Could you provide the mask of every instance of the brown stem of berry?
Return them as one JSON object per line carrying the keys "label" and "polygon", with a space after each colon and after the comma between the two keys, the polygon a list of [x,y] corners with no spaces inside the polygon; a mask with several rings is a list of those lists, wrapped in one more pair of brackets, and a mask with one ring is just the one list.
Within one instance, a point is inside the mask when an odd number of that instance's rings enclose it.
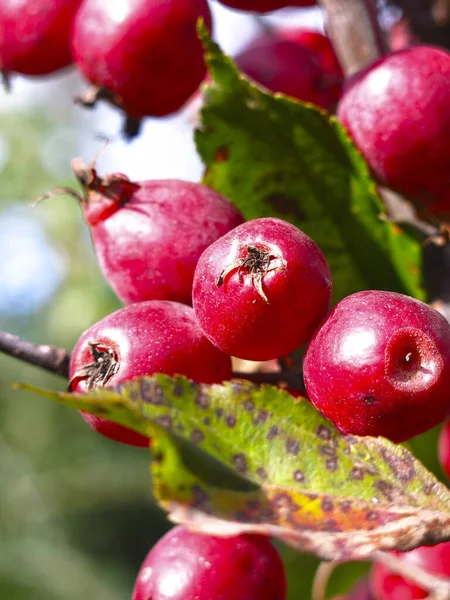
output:
{"label": "brown stem of berry", "polygon": [[339,563],[334,561],[326,562],[328,561],[322,561],[318,567],[315,573],[312,588],[312,600],[326,600],[327,596],[326,595],[327,586],[330,578],[334,570],[335,570]]}
{"label": "brown stem of berry", "polygon": [[354,74],[387,52],[387,48],[382,31],[378,22],[374,0],[319,0],[319,4],[327,11],[327,31],[346,76]]}
{"label": "brown stem of berry", "polygon": [[417,565],[408,563],[401,558],[391,553],[376,551],[372,557],[376,561],[382,563],[389,568],[392,572],[396,573],[409,580],[421,588],[429,592],[428,599],[439,600],[450,600],[450,582],[448,578],[442,578],[435,576],[421,568]]}
{"label": "brown stem of berry", "polygon": [[[18,359],[26,363],[37,366],[51,373],[58,375],[67,379],[69,378],[69,368],[70,356],[65,350],[49,345],[36,345],[24,340],[19,337],[6,332],[0,331],[0,352]],[[233,372],[233,378],[238,379],[245,379],[257,384],[284,385],[291,389],[305,393],[305,389],[301,375],[295,369],[291,370],[274,373],[259,373]],[[84,373],[83,378],[87,379],[91,373]],[[94,355],[94,362],[96,363]]]}
{"label": "brown stem of berry", "polygon": [[64,350],[48,345],[35,345],[16,336],[6,332],[0,331],[0,352],[19,359],[25,362],[39,367],[51,373],[59,375],[68,379],[70,355]]}

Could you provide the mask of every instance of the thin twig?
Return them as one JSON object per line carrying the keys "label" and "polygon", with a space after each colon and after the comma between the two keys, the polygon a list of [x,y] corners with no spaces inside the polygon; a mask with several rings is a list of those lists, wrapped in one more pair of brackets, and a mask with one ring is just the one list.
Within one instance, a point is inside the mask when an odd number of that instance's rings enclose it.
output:
{"label": "thin twig", "polygon": [[39,367],[49,372],[68,378],[70,357],[65,350],[48,345],[36,345],[9,333],[0,331],[0,352],[17,358],[25,362]]}
{"label": "thin twig", "polygon": [[338,565],[339,563],[336,561],[322,561],[316,570],[313,582],[312,589],[312,600],[326,600],[326,592],[329,580],[332,574]]}
{"label": "thin twig", "polygon": [[[6,332],[0,331],[0,352],[16,358],[25,362],[39,367],[47,371],[61,376],[68,379],[69,375],[69,369],[70,355],[63,349],[48,345],[36,345],[24,340],[19,337]],[[298,372],[293,369],[285,372],[269,373],[258,372],[254,373],[240,372],[239,371],[233,372],[233,378],[248,380],[258,384],[284,385],[291,389],[301,392],[305,391],[302,379]]]}
{"label": "thin twig", "polygon": [[319,4],[327,11],[327,31],[345,74],[349,76],[354,74],[386,53],[387,49],[383,33],[378,22],[374,0],[319,0]]}

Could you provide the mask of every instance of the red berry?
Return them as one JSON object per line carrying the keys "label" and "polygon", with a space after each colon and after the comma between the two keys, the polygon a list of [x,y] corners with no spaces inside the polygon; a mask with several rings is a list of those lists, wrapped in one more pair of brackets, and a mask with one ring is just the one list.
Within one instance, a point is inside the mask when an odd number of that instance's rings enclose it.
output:
{"label": "red berry", "polygon": [[0,3],[0,71],[7,72],[15,72],[27,75],[45,75],[67,66],[72,62],[69,40],[69,36],[75,14],[81,0],[7,0]]}
{"label": "red berry", "polygon": [[361,151],[379,180],[427,206],[429,211],[437,213],[450,211],[450,173],[448,166],[450,159],[450,54],[442,49],[424,46],[417,46],[382,58],[354,78],[347,87],[338,105],[338,117],[348,130],[356,145]]}
{"label": "red berry", "polygon": [[424,303],[398,293],[378,291],[364,291],[349,296],[336,305],[319,328],[308,346],[304,361],[304,375],[307,392],[312,403],[345,434],[384,436],[396,442],[401,442],[425,431],[441,422],[450,412],[450,325],[442,315]]}
{"label": "red berry", "polygon": [[277,34],[281,37],[311,50],[314,54],[315,59],[322,69],[322,85],[319,93],[322,101],[317,104],[329,109],[334,108],[340,97],[342,84],[344,78],[344,74],[330,41],[328,37],[319,32],[300,28],[278,29]]}
{"label": "red berry", "polygon": [[113,2],[102,0],[83,0],[75,20],[72,36],[74,60],[81,73],[90,81],[101,88],[108,99],[132,117],[163,116],[179,110],[199,86],[205,75],[202,45],[196,34],[196,24],[199,17],[203,17],[208,28],[212,26],[209,8],[206,0],[130,0],[124,2]]}
{"label": "red berry", "polygon": [[178,180],[158,180],[133,183],[123,174],[111,174],[100,180],[94,169],[90,172],[77,162],[74,169],[85,190],[83,206],[101,268],[108,282],[125,304],[153,299],[173,300],[187,304],[191,303],[193,277],[197,262],[203,251],[214,241],[244,221],[241,214],[227,199],[204,185]]}
{"label": "red berry", "polygon": [[258,83],[264,86],[273,92],[281,92],[304,102],[310,102],[325,108],[336,103],[337,97],[331,102],[329,90],[327,90],[327,76],[320,63],[315,52],[306,46],[273,34],[264,34],[253,40],[234,60],[241,71]]}
{"label": "red berry", "polygon": [[242,224],[209,246],[201,256],[195,272],[193,290],[193,302],[196,315],[205,334],[216,346],[228,354],[248,360],[268,360],[285,355],[307,342],[328,310],[331,292],[331,277],[328,265],[318,246],[307,236],[293,225],[276,218],[261,218]]}
{"label": "red berry", "polygon": [[440,433],[438,445],[438,453],[441,466],[447,477],[450,481],[450,421],[447,421],[443,426]]}
{"label": "red berry", "polygon": [[137,578],[133,594],[132,600],[203,600],[286,600],[286,581],[283,564],[277,551],[266,537],[254,535],[243,535],[226,538],[215,537],[194,533],[181,526],[177,526],[159,540],[146,557]]}
{"label": "red berry", "polygon": [[257,12],[262,13],[277,10],[286,7],[307,7],[317,5],[317,0],[220,0],[221,3],[229,7],[239,10]]}
{"label": "red berry", "polygon": [[[421,589],[413,583],[405,579],[399,575],[390,571],[387,566],[376,562],[372,567],[370,579],[371,589],[376,600],[413,600],[425,598],[429,595],[427,591]],[[405,553],[395,553],[397,557],[402,557],[405,563],[409,564],[411,568],[418,567],[434,575],[447,578],[450,577],[450,542],[445,542],[432,547],[424,546],[415,549]]]}
{"label": "red berry", "polygon": [[408,20],[404,17],[403,17],[393,24],[389,30],[388,35],[389,46],[392,51],[399,51],[417,45],[419,42],[411,30]]}
{"label": "red berry", "polygon": [[[141,376],[163,373],[169,375],[181,374],[199,383],[218,383],[231,378],[231,359],[216,348],[204,337],[197,322],[192,308],[178,303],[166,301],[149,301],[135,304],[121,309],[105,317],[82,334],[73,351],[70,364],[71,389],[75,392],[85,392],[96,387],[109,386]],[[148,446],[149,440],[143,436],[121,426],[92,415],[83,414],[84,419],[99,432],[114,440],[138,446]]]}

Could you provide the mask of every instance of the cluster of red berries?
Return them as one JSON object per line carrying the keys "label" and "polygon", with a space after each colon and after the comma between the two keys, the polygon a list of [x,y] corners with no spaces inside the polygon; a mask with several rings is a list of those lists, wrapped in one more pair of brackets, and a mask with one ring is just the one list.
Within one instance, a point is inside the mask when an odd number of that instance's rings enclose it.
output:
{"label": "cluster of red berries", "polygon": [[[207,0],[134,0],[107,2],[100,0],[19,0],[12,2],[2,2],[0,6],[0,70],[6,82],[10,74],[16,73],[34,76],[46,75],[73,64],[93,86],[78,101],[88,107],[101,98],[120,108],[130,117],[138,120],[147,116],[161,117],[178,111],[198,89],[206,74],[202,47],[196,32],[197,21],[201,17],[208,28],[212,30],[212,18]],[[244,11],[265,12],[289,6],[305,7],[316,4],[315,0],[224,0],[224,4]],[[303,76],[309,78],[304,85],[323,83],[318,65],[312,66],[313,60],[308,56],[311,66],[303,68]]]}
{"label": "cluster of red berries", "polygon": [[[317,245],[296,227],[278,218],[262,218],[245,222],[233,203],[201,184],[173,180],[132,182],[124,174],[113,174],[101,179],[92,165],[88,170],[79,159],[72,164],[84,194],[78,193],[104,275],[126,306],[106,317],[86,331],[75,346],[70,364],[71,390],[84,391],[153,373],[181,374],[199,383],[218,383],[232,378],[231,357],[262,361],[280,357],[308,343],[304,360],[305,385],[311,402],[344,433],[385,436],[399,443],[443,421],[450,413],[450,326],[443,316],[424,303],[396,293],[380,291],[359,292],[342,300],[327,315],[331,296],[331,276],[327,262]],[[245,568],[250,588],[260,590],[258,597],[285,599],[285,576],[278,555],[265,537],[241,536],[222,540],[176,528],[151,551],[136,584],[134,600],[150,596],[163,599],[165,586],[178,586],[172,598],[189,598],[190,589],[227,589],[230,571]],[[150,441],[141,435],[96,416],[85,414],[88,423],[105,436],[130,444],[147,447]],[[223,562],[230,570],[225,580],[218,575]],[[269,560],[276,565],[263,578]],[[193,565],[189,554],[203,557]],[[167,556],[172,560],[169,574]]]}

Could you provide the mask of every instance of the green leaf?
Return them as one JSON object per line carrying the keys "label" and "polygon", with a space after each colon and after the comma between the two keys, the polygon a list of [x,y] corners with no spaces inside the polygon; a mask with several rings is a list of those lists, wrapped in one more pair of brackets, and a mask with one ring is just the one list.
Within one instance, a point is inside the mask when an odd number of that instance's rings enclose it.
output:
{"label": "green leaf", "polygon": [[382,438],[342,436],[304,399],[296,400],[287,392],[271,386],[256,387],[248,382],[237,381],[216,385],[197,385],[185,379],[159,375],[123,383],[113,390],[96,391],[85,395],[51,392],[40,392],[71,406],[96,413],[152,437],[151,445],[155,459],[152,464],[153,488],[156,497],[174,522],[182,522],[197,530],[219,535],[231,535],[243,532],[256,532],[276,537],[297,549],[315,554],[325,560],[359,560],[369,557],[378,549],[410,549],[424,543],[431,544],[450,540],[450,492],[405,449]]}
{"label": "green leaf", "polygon": [[294,224],[315,240],[327,258],[333,274],[335,301],[361,289],[382,289],[405,293],[420,299],[424,298],[421,282],[421,251],[418,241],[394,224],[380,218],[384,208],[365,162],[337,121],[312,105],[303,104],[280,94],[272,95],[253,85],[239,73],[232,62],[209,37],[206,29],[200,30],[213,83],[205,88],[200,128],[196,133],[197,148],[206,167],[204,183],[229,197],[241,210],[247,219],[276,216]]}

